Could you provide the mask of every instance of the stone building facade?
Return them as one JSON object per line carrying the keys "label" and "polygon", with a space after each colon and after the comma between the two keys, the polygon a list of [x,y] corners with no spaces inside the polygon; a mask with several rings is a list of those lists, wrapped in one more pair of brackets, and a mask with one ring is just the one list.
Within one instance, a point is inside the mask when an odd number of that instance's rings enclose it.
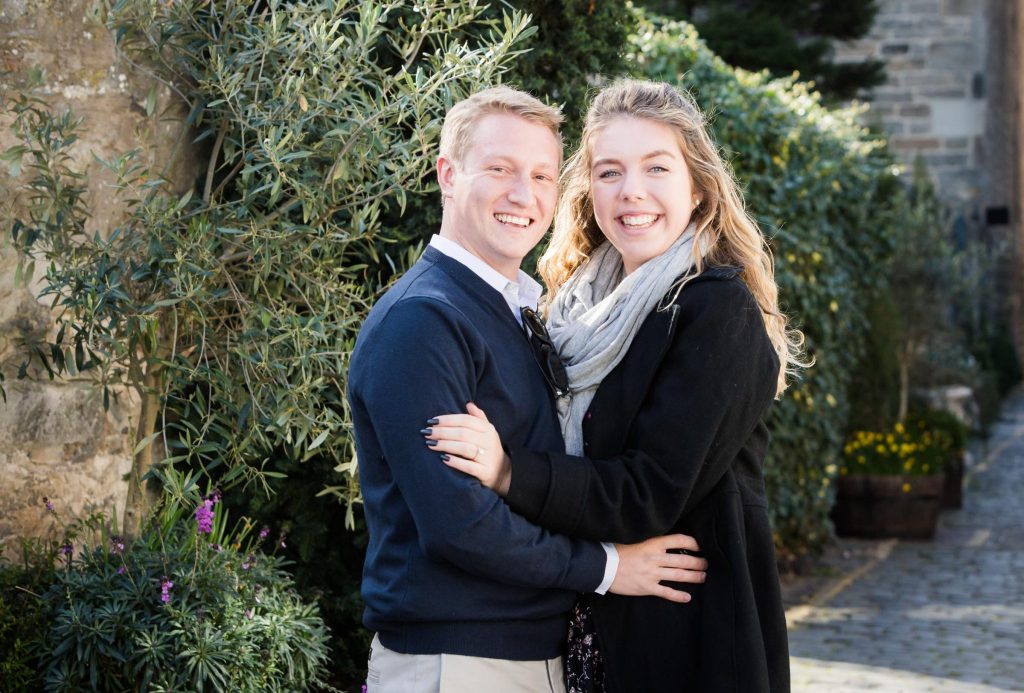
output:
{"label": "stone building facade", "polygon": [[[1022,234],[1020,201],[1022,140],[1021,127],[1021,0],[880,0],[874,27],[865,38],[836,45],[837,61],[871,58],[885,61],[888,80],[865,97],[870,103],[867,120],[887,133],[893,151],[909,168],[919,156],[924,161],[941,197],[957,211],[961,227],[981,241],[1002,243],[1007,249],[1005,266],[996,273],[1001,289],[1011,294],[1011,311],[1024,317],[1020,304],[1021,289],[1014,289],[1022,262],[1015,262]],[[1024,354],[1024,321],[1015,318],[1018,351]]]}
{"label": "stone building facade", "polygon": [[[10,243],[11,218],[24,216],[26,200],[17,190],[28,174],[23,170],[19,179],[11,176],[6,166],[0,166],[0,365],[6,377],[7,402],[0,401],[0,543],[9,543],[17,536],[46,535],[52,521],[43,510],[42,497],[51,498],[66,520],[97,510],[121,512],[127,485],[123,480],[129,469],[137,404],[131,393],[122,392],[106,414],[100,397],[87,379],[48,379],[44,373],[18,381],[19,337],[27,331],[46,331],[53,323],[48,300],[38,300],[39,280],[29,287],[14,285],[17,257]],[[70,109],[83,120],[73,157],[77,169],[87,174],[88,188],[86,199],[92,213],[86,231],[108,233],[124,211],[111,201],[111,177],[93,157],[107,158],[139,146],[151,155],[150,165],[167,156],[170,144],[182,129],[180,117],[159,111],[147,117],[144,105],[153,81],[134,72],[130,63],[116,53],[112,38],[94,9],[100,5],[84,0],[0,0],[0,96],[12,97],[29,70],[41,71],[44,83],[38,91],[54,109]],[[10,128],[13,116],[6,108],[0,112],[0,153],[18,143]],[[158,103],[169,103],[169,95],[158,89]]]}

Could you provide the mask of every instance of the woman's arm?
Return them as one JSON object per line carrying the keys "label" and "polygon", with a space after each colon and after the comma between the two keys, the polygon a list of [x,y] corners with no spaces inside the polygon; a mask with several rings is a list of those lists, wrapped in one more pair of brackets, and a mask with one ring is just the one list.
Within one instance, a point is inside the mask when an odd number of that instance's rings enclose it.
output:
{"label": "woman's arm", "polygon": [[[687,286],[680,297],[678,324],[670,346],[633,421],[621,423],[631,426],[634,448],[612,458],[595,459],[517,449],[507,451],[511,462],[511,484],[506,499],[514,511],[550,529],[582,538],[629,542],[670,531],[687,509],[696,505],[721,479],[758,423],[775,393],[778,361],[763,326],[757,304],[745,286],[737,281],[706,281]],[[605,415],[596,425],[612,425]]]}

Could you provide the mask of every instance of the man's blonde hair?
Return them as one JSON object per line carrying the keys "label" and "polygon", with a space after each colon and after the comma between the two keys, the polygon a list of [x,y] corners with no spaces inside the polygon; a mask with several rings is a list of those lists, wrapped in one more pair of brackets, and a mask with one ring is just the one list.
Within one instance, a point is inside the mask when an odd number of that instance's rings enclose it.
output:
{"label": "man's blonde hair", "polygon": [[547,105],[528,93],[505,86],[496,86],[477,93],[457,103],[447,112],[442,129],[439,150],[439,154],[459,166],[472,139],[474,127],[483,116],[494,114],[509,114],[546,127],[561,141],[559,129],[564,118],[558,109]]}

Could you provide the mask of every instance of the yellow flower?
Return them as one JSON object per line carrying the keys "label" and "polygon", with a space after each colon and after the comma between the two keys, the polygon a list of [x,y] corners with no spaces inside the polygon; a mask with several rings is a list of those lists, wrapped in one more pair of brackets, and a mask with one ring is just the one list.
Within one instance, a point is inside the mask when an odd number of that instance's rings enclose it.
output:
{"label": "yellow flower", "polygon": [[905,429],[902,423],[896,423],[895,427],[894,427],[896,432],[901,434],[904,433]]}
{"label": "yellow flower", "polygon": [[826,400],[829,405],[833,407],[837,406],[837,401],[835,397],[830,393],[826,395]]}
{"label": "yellow flower", "polygon": [[886,449],[884,445],[878,444],[875,449],[879,453],[885,453]]}
{"label": "yellow flower", "polygon": [[834,313],[838,312],[839,306],[838,302],[834,300],[830,302],[829,308],[832,313]]}
{"label": "yellow flower", "polygon": [[911,485],[908,483],[904,483],[902,486],[902,492],[905,493],[909,493],[911,489]]}
{"label": "yellow flower", "polygon": [[865,464],[866,460],[864,456],[862,455],[861,455],[857,457],[857,462],[860,464]]}
{"label": "yellow flower", "polygon": [[924,472],[928,472],[930,467],[928,464],[923,464],[922,467],[922,471]]}
{"label": "yellow flower", "polygon": [[910,471],[913,465],[913,462],[908,460],[909,461],[905,462],[903,466],[906,471]]}

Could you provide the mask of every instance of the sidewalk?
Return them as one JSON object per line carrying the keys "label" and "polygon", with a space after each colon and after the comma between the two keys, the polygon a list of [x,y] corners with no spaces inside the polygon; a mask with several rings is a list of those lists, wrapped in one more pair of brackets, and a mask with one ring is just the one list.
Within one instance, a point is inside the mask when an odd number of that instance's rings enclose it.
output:
{"label": "sidewalk", "polygon": [[855,691],[974,693],[1024,690],[1024,393],[1017,393],[1005,401],[1000,421],[994,426],[986,451],[969,471],[963,509],[943,511],[934,542],[841,540],[841,549],[857,558],[846,572],[824,583],[804,604],[788,608],[793,692],[851,693]]}

